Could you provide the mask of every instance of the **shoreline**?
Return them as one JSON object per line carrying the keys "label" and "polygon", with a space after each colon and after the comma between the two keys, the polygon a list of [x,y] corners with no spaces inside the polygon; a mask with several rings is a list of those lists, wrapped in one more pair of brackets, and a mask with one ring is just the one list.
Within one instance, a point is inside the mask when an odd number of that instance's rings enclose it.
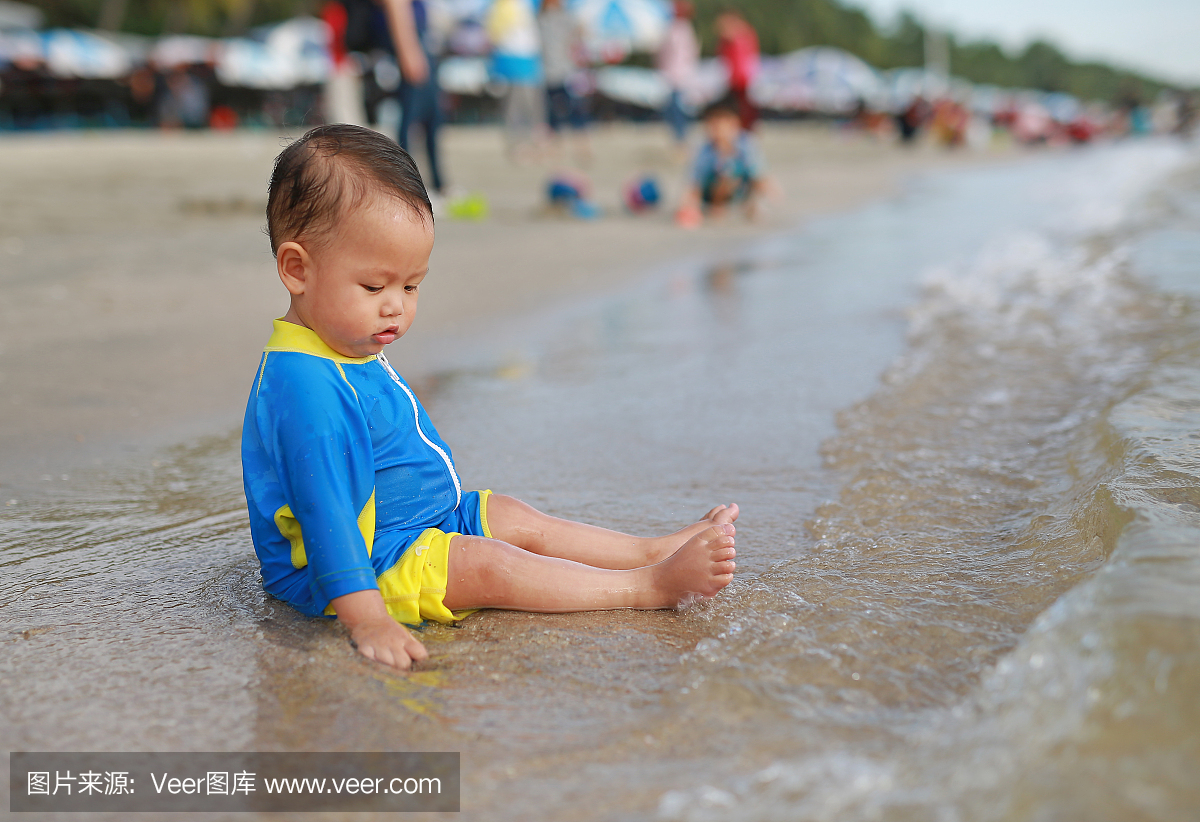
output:
{"label": "shoreline", "polygon": [[[283,138],[274,133],[186,134],[108,132],[6,137],[0,164],[0,326],[0,389],[0,496],[11,497],[64,488],[71,471],[114,464],[187,439],[226,433],[240,423],[246,393],[272,320],[287,308],[262,229],[266,182]],[[679,229],[670,220],[671,207],[636,217],[619,210],[620,186],[639,174],[654,173],[670,205],[685,172],[660,124],[598,126],[591,132],[592,160],[585,170],[604,216],[589,222],[553,216],[541,205],[545,183],[566,163],[517,168],[504,159],[500,130],[488,127],[449,128],[443,151],[452,185],[487,196],[492,216],[479,223],[440,217],[431,275],[414,329],[387,353],[417,385],[469,359],[555,308],[628,287],[673,260],[716,258],[821,217],[894,195],[912,175],[1015,156],[1005,151],[976,154],[902,148],[819,124],[768,123],[761,137],[770,172],[787,196],[756,224],[735,216],[693,232]]]}

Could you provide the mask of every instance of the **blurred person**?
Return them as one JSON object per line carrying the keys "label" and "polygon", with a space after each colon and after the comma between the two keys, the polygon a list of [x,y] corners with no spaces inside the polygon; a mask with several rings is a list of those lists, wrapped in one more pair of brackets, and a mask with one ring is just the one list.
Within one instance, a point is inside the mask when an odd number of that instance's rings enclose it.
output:
{"label": "blurred person", "polygon": [[967,128],[969,121],[969,115],[964,107],[950,98],[942,98],[935,102],[930,123],[930,131],[937,143],[946,148],[956,148],[962,146],[965,142]]}
{"label": "blurred person", "polygon": [[588,124],[586,61],[581,27],[573,15],[565,9],[561,0],[544,0],[538,21],[541,40],[547,121],[552,139],[559,137],[565,127],[569,126],[579,138],[580,156],[587,157],[590,153],[585,132]]}
{"label": "blurred person", "polygon": [[909,145],[914,144],[930,113],[930,107],[922,95],[916,95],[904,109],[896,117],[897,128],[902,144]]}
{"label": "blurred person", "polygon": [[706,211],[710,217],[719,218],[733,205],[742,205],[749,219],[757,218],[761,197],[766,191],[763,160],[753,134],[742,128],[736,99],[727,99],[710,107],[704,117],[705,142],[699,149],[693,165],[690,182],[676,215],[677,222],[684,227],[697,227]]}
{"label": "blurred person", "polygon": [[426,0],[379,0],[386,13],[390,41],[402,76],[397,96],[401,107],[401,117],[396,140],[403,149],[409,150],[410,130],[415,124],[422,128],[428,161],[431,187],[439,200],[444,194],[444,184],[438,147],[438,132],[443,120],[437,74],[437,53],[441,50],[435,43]]}
{"label": "blurred person", "polygon": [[131,73],[128,79],[130,98],[129,110],[131,122],[135,125],[145,126],[154,125],[156,113],[155,100],[156,92],[159,80],[155,71],[150,65],[142,65],[135,68]]}
{"label": "blurred person", "polygon": [[[398,76],[399,69],[395,67],[385,9],[375,0],[333,0],[344,7],[346,14],[345,26],[342,35],[342,45],[358,74],[361,110],[366,124],[375,127],[379,121],[379,105],[397,91],[399,81],[397,76],[395,83],[381,83],[378,75],[381,71],[386,74],[389,68]],[[388,68],[380,68],[385,63]]]}
{"label": "blurred person", "polygon": [[486,27],[492,48],[492,70],[495,76],[507,84],[504,106],[505,133],[509,155],[513,160],[521,160],[524,153],[535,151],[540,139],[540,129],[545,120],[540,31],[537,22],[537,10],[532,0],[495,0],[488,11]]}
{"label": "blurred person", "polygon": [[671,93],[663,113],[678,147],[682,147],[686,139],[687,129],[690,122],[689,97],[699,65],[700,47],[692,22],[693,6],[689,0],[675,0],[673,7],[673,18],[667,30],[657,55],[657,68],[671,89]]}
{"label": "blurred person", "polygon": [[1177,133],[1182,136],[1188,137],[1195,131],[1198,118],[1197,93],[1184,91],[1179,93],[1179,104]]}
{"label": "blurred person", "polygon": [[184,66],[176,66],[167,74],[158,102],[158,124],[164,128],[176,128],[199,129],[207,126],[209,119],[210,100],[208,88]]}
{"label": "blurred person", "polygon": [[716,19],[715,27],[718,37],[717,50],[728,71],[730,92],[736,100],[738,114],[743,130],[754,130],[759,114],[757,107],[750,98],[749,89],[759,69],[759,44],[756,32],[739,10],[727,7]]}
{"label": "blurred person", "polygon": [[338,0],[327,0],[320,9],[320,18],[327,24],[329,35],[327,47],[331,59],[332,69],[324,89],[323,111],[326,122],[339,122],[360,123],[365,119],[362,103],[361,79],[357,67],[347,48],[347,36],[350,19],[346,4]]}

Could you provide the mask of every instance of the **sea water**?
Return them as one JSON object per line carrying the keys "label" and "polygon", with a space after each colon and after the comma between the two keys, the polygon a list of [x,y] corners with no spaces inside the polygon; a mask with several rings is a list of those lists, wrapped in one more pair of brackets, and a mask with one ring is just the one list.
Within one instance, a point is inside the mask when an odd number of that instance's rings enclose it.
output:
{"label": "sea water", "polygon": [[679,260],[625,293],[567,307],[520,326],[450,370],[416,380],[467,484],[516,495],[552,513],[638,533],[671,530],[720,502],[739,502],[737,579],[720,597],[681,612],[543,616],[489,612],[421,633],[434,657],[413,676],[391,675],[356,659],[335,625],[303,618],[262,595],[246,531],[234,431],[164,452],[153,462],[83,478],[72,492],[5,507],[1,524],[0,728],[8,750],[462,750],[464,819],[842,820],[1185,819],[1200,813],[1200,173],[1191,150],[1179,143],[1134,142],[1077,152],[1057,152],[914,181],[900,196],[710,260]]}

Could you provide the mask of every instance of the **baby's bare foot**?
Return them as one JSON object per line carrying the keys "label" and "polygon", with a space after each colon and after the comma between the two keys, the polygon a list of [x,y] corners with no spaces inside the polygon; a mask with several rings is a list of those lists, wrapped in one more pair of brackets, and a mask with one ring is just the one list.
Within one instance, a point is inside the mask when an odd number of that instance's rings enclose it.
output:
{"label": "baby's bare foot", "polygon": [[645,566],[654,565],[672,556],[685,544],[705,529],[714,525],[730,525],[730,536],[737,534],[732,524],[739,517],[739,507],[735,504],[716,506],[703,516],[698,522],[688,526],[674,534],[654,539],[648,543]]}
{"label": "baby's bare foot", "polygon": [[661,596],[659,607],[677,607],[686,600],[711,598],[732,581],[736,566],[734,560],[736,555],[733,524],[715,524],[689,539],[676,552],[653,568],[655,575],[654,587]]}
{"label": "baby's bare foot", "polygon": [[707,520],[717,524],[731,524],[736,521],[739,515],[739,506],[735,503],[727,505],[720,505],[714,508],[701,518],[701,522]]}

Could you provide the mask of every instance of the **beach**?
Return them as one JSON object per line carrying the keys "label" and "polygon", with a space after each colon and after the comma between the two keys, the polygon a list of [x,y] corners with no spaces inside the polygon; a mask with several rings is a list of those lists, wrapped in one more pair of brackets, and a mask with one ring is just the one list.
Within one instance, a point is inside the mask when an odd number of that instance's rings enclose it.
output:
{"label": "beach", "polygon": [[[151,448],[239,424],[247,387],[272,320],[287,309],[262,228],[271,162],[288,137],[272,133],[126,133],[24,135],[6,138],[0,158],[0,347],[5,400],[0,407],[0,487],[29,486],[133,449]],[[546,212],[545,184],[567,161],[520,168],[505,160],[500,132],[486,128],[448,129],[444,149],[452,185],[487,196],[491,218],[477,223],[440,218],[430,281],[423,290],[419,319],[410,335],[388,353],[417,383],[546,307],[586,294],[611,293],[666,261],[727,250],[819,215],[836,212],[895,192],[918,170],[980,162],[979,155],[903,150],[822,126],[780,125],[765,129],[764,149],[785,199],[760,221],[750,225],[739,215],[698,232],[681,231],[670,221],[670,210],[636,217],[622,211],[620,186],[639,175],[654,174],[671,203],[685,174],[661,126],[614,125],[594,129],[594,162],[583,171],[596,182],[594,199],[606,212],[599,220],[581,221]],[[63,361],[52,377],[44,367],[47,356]]]}
{"label": "beach", "polygon": [[493,214],[480,224],[438,218],[438,243],[415,329],[387,355],[418,388],[466,486],[520,497],[549,513],[633,533],[665,533],[720,503],[738,502],[738,578],[715,599],[675,611],[543,615],[488,611],[419,632],[432,655],[411,674],[391,672],[358,657],[335,622],[305,618],[263,593],[247,527],[238,456],[240,414],[270,319],[285,309],[262,228],[263,187],[278,135],[50,135],[5,143],[0,307],[4,319],[0,547],[6,583],[0,597],[0,733],[11,751],[450,751],[462,753],[462,811],[436,819],[865,822],[871,820],[1186,819],[1200,806],[1194,775],[1200,652],[1200,475],[1193,414],[1200,405],[1200,169],[1195,146],[1172,140],[1121,141],[1077,151],[911,152],[818,124],[765,124],[766,158],[787,199],[756,225],[735,218],[688,233],[662,215],[630,216],[616,206],[620,181],[653,169],[668,188],[680,179],[660,128],[623,126],[596,131],[591,174],[605,218],[583,223],[544,212],[541,190],[554,167],[510,168],[491,130],[451,130],[446,164],[456,185],[485,192]]}

